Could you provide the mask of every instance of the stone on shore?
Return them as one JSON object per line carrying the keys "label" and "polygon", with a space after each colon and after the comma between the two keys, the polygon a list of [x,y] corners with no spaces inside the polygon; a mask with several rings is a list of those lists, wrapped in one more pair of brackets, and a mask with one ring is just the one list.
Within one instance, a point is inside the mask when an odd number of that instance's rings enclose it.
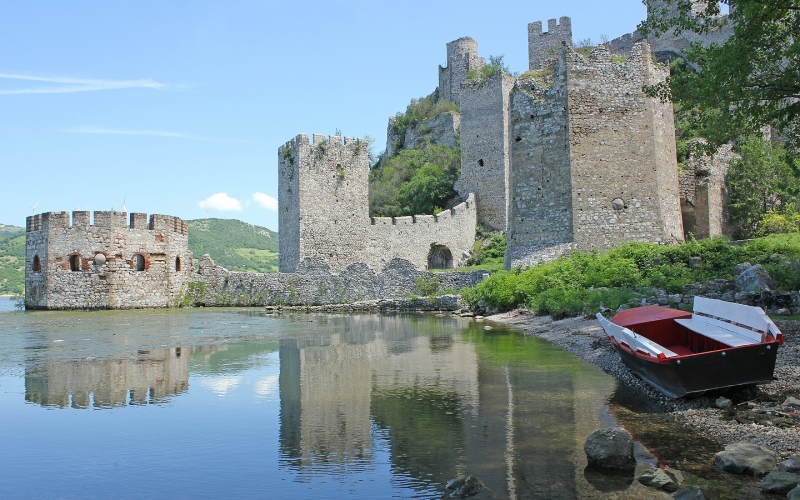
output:
{"label": "stone on shore", "polygon": [[634,469],[636,463],[633,454],[633,441],[629,433],[620,427],[612,429],[603,429],[593,432],[585,441],[584,448],[589,464],[602,469],[621,470],[629,470]]}
{"label": "stone on shore", "polygon": [[745,442],[738,442],[727,445],[724,451],[718,452],[715,456],[715,465],[723,471],[739,474],[758,475],[763,475],[777,468],[777,454],[771,450],[763,446]]}
{"label": "stone on shore", "polygon": [[736,278],[735,283],[737,290],[741,292],[756,292],[771,291],[774,287],[774,283],[771,277],[765,269],[759,264],[749,268],[743,272]]}
{"label": "stone on shore", "polygon": [[776,493],[781,494],[786,493],[799,485],[800,481],[800,475],[788,472],[771,471],[764,478],[759,485],[763,493]]}
{"label": "stone on shore", "polygon": [[735,266],[735,267],[732,274],[735,276],[738,276],[745,271],[751,267],[752,267],[752,264],[748,262],[744,262]]}
{"label": "stone on shore", "polygon": [[673,495],[673,498],[677,500],[705,500],[705,496],[703,494],[701,489],[696,486],[692,486],[692,487],[680,490]]}
{"label": "stone on shore", "polygon": [[662,490],[668,492],[674,492],[678,490],[678,486],[676,478],[660,468],[651,468],[644,471],[637,479],[642,484],[649,487]]}
{"label": "stone on shore", "polygon": [[795,455],[782,462],[778,466],[778,472],[788,472],[795,473],[800,472],[800,455]]}
{"label": "stone on shore", "polygon": [[722,396],[720,396],[716,401],[716,406],[719,408],[726,408],[731,407],[732,403],[732,401]]}
{"label": "stone on shore", "polygon": [[789,492],[787,496],[788,500],[800,500],[800,486],[799,486],[793,489]]}

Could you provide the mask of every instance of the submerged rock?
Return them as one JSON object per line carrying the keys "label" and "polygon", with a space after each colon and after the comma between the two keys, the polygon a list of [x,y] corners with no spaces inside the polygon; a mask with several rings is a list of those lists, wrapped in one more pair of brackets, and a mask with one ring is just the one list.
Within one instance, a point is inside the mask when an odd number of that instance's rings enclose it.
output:
{"label": "submerged rock", "polygon": [[764,493],[786,493],[799,485],[800,481],[800,475],[789,472],[784,472],[772,471],[764,477],[759,486]]}
{"label": "submerged rock", "polygon": [[689,488],[683,489],[677,492],[672,497],[677,500],[705,500],[705,496],[703,494],[701,488],[694,486]]}
{"label": "submerged rock", "polygon": [[453,497],[465,498],[472,495],[476,494],[484,489],[485,485],[480,480],[470,474],[469,476],[456,478],[451,480],[446,483],[446,488],[455,490],[452,494]]}
{"label": "submerged rock", "polygon": [[778,472],[788,472],[795,473],[800,472],[800,455],[795,455],[782,462],[778,466]]}
{"label": "submerged rock", "polygon": [[757,475],[763,475],[777,468],[777,454],[771,450],[763,446],[745,442],[740,442],[727,445],[724,451],[718,452],[715,456],[715,465],[723,471],[740,474]]}
{"label": "submerged rock", "polygon": [[678,486],[676,478],[660,468],[651,468],[644,471],[637,479],[642,485],[669,492],[674,492],[678,490]]}
{"label": "submerged rock", "polygon": [[587,439],[583,447],[590,465],[604,469],[621,470],[629,470],[635,468],[635,460],[633,456],[633,441],[629,433],[625,430],[621,428],[616,428],[612,429],[602,429],[594,432]]}

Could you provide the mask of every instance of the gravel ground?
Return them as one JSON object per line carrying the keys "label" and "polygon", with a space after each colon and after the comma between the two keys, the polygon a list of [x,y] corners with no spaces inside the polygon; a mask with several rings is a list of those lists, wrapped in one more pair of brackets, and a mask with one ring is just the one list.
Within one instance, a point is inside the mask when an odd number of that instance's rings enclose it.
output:
{"label": "gravel ground", "polygon": [[681,424],[722,445],[739,441],[746,441],[764,445],[776,451],[783,459],[800,452],[800,406],[783,406],[787,397],[800,398],[800,321],[775,321],[784,335],[784,343],[778,352],[774,381],[764,385],[726,391],[723,395],[734,403],[727,409],[718,409],[715,402],[719,394],[692,398],[668,399],[635,376],[625,366],[596,319],[574,318],[554,321],[549,317],[536,316],[525,310],[517,310],[486,318],[516,326],[531,334],[549,341],[565,350],[573,352],[583,360],[592,363],[660,406]]}

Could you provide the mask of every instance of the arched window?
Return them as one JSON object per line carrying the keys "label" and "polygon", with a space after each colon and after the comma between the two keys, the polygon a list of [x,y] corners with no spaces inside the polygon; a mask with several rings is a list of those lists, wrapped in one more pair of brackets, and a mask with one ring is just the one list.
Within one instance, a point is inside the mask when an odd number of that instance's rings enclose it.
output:
{"label": "arched window", "polygon": [[40,259],[38,255],[35,255],[33,260],[32,267],[33,272],[37,272],[35,273],[41,272],[41,264]]}
{"label": "arched window", "polygon": [[81,259],[80,255],[75,254],[77,255],[72,255],[69,260],[70,264],[70,270],[73,271],[80,271],[81,269]]}
{"label": "arched window", "polygon": [[181,260],[179,256],[175,258],[175,270],[177,271],[181,271]]}
{"label": "arched window", "polygon": [[428,269],[454,269],[454,264],[452,254],[448,248],[442,245],[437,245],[435,244],[431,246],[428,257]]}
{"label": "arched window", "polygon": [[145,267],[145,261],[144,257],[140,254],[135,254],[133,258],[133,269],[136,271],[144,271]]}

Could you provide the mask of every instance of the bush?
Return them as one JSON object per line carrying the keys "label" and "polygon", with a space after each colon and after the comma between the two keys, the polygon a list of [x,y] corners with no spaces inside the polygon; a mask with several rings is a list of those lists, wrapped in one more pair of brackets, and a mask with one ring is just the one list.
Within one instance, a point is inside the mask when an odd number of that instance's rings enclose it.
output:
{"label": "bush", "polygon": [[509,74],[510,70],[504,63],[504,55],[498,56],[489,56],[489,63],[479,68],[475,68],[468,71],[466,78],[468,82],[474,84],[479,88],[482,87],[486,80],[487,80],[500,70]]}
{"label": "bush", "polygon": [[410,104],[406,109],[405,113],[401,113],[396,116],[396,120],[392,126],[395,132],[399,135],[404,135],[407,130],[416,126],[426,120],[435,118],[445,113],[460,113],[460,106],[457,104],[444,99],[437,99],[432,95],[427,97],[419,99],[415,104]]}
{"label": "bush", "polygon": [[794,204],[790,203],[783,207],[771,210],[764,215],[758,225],[757,235],[764,236],[769,234],[794,233],[800,232],[800,217]]}

